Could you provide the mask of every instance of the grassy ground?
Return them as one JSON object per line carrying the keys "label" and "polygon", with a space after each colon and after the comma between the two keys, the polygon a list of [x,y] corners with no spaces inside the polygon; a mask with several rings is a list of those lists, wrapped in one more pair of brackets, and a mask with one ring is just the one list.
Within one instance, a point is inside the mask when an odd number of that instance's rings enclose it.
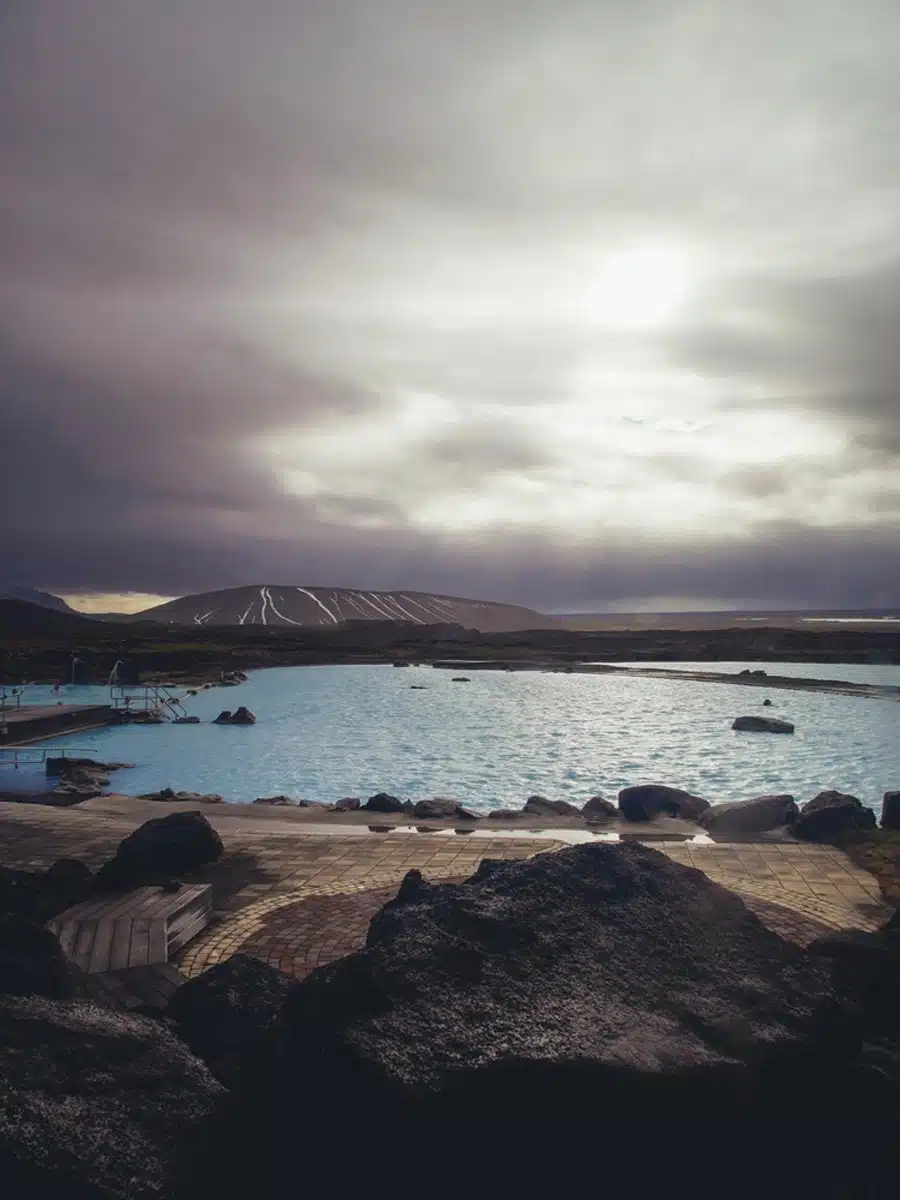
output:
{"label": "grassy ground", "polygon": [[878,830],[851,835],[841,840],[840,846],[855,863],[867,870],[878,880],[886,902],[900,910],[900,831]]}

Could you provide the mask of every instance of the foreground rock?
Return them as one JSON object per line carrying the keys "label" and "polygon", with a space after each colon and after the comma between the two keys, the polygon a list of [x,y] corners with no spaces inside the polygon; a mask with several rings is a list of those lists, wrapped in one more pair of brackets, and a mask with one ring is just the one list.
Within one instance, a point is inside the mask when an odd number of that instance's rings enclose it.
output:
{"label": "foreground rock", "polygon": [[157,1200],[170,1194],[186,1141],[224,1096],[224,1089],[180,1041],[157,1022],[100,1008],[85,1002],[58,1002],[34,995],[24,998],[0,997],[0,1173],[3,1195],[13,1200]]}
{"label": "foreground rock", "polygon": [[752,835],[791,825],[796,821],[799,811],[793,797],[789,795],[768,795],[741,802],[727,802],[710,807],[699,817],[699,824],[711,834],[721,835]]}
{"label": "foreground rock", "polygon": [[684,790],[657,784],[628,786],[619,792],[618,799],[619,808],[625,820],[635,822],[649,821],[660,815],[666,815],[686,820],[698,820],[701,814],[710,808],[709,802]]}
{"label": "foreground rock", "polygon": [[735,719],[731,727],[735,731],[766,732],[784,734],[794,734],[795,728],[792,723],[774,718],[763,717],[756,715],[745,715]]}
{"label": "foreground rock", "polygon": [[355,811],[359,810],[361,806],[359,798],[355,797],[344,797],[335,802],[330,811],[342,812],[347,811]]}
{"label": "foreground rock", "polygon": [[844,834],[874,829],[876,825],[875,814],[856,797],[829,789],[821,793],[803,807],[793,827],[795,836],[806,840],[828,842]]}
{"label": "foreground rock", "polygon": [[431,799],[422,800],[415,803],[412,814],[416,818],[422,819],[435,818],[455,819],[473,821],[478,819],[476,814],[468,810],[457,801],[452,799],[436,797]]}
{"label": "foreground rock", "polygon": [[151,884],[159,884],[218,859],[225,852],[221,838],[203,815],[197,812],[174,813],[147,821],[121,842],[114,857],[102,866],[97,876],[99,887],[112,890],[124,890]]}
{"label": "foreground rock", "polygon": [[642,845],[606,846],[594,844],[514,862],[487,862],[464,884],[430,886],[410,871],[397,896],[372,922],[366,949],[319,970],[293,989],[252,1072],[242,1075],[233,1128],[222,1132],[221,1153],[239,1133],[239,1155],[251,1162],[257,1146],[270,1146],[289,1160],[291,1137],[311,1096],[328,1113],[352,1103],[354,1110],[466,1121],[505,1119],[533,1120],[535,1113],[577,1112],[581,1118],[656,1121],[689,1114],[691,1119],[811,1116],[837,1100],[819,1095],[820,1070],[812,1087],[804,1070],[815,1060],[839,1086],[832,987],[828,970],[764,928],[737,897],[703,876]]}
{"label": "foreground rock", "polygon": [[0,867],[0,912],[18,915],[43,924],[62,911],[89,898],[95,887],[94,877],[86,865],[76,860],[60,858],[47,872],[22,870]]}
{"label": "foreground rock", "polygon": [[173,1020],[180,1035],[194,1053],[204,1060],[217,1077],[228,1084],[239,1068],[240,1058],[274,1020],[294,980],[257,958],[243,954],[236,954],[179,987],[167,1007],[166,1016]]}
{"label": "foreground rock", "polygon": [[0,912],[0,995],[15,996],[37,995],[54,999],[65,999],[75,996],[75,986],[58,940],[52,933],[36,921],[16,915]]}

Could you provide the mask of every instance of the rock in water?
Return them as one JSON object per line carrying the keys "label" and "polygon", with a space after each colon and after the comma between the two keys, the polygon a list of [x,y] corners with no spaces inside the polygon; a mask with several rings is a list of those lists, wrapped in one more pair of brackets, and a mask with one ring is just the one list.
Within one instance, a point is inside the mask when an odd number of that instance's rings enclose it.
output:
{"label": "rock in water", "polygon": [[881,819],[881,828],[889,830],[900,830],[900,789],[884,792]]}
{"label": "rock in water", "polygon": [[801,839],[816,841],[829,841],[846,833],[875,829],[876,821],[874,811],[868,808],[856,797],[833,790],[825,790],[805,805],[793,827],[794,834]]}
{"label": "rock in water", "polygon": [[708,801],[677,788],[656,784],[628,786],[620,791],[618,797],[619,808],[625,820],[637,822],[648,821],[661,814],[688,820],[697,820],[710,806]]}
{"label": "rock in water", "polygon": [[793,824],[799,811],[793,797],[789,795],[769,795],[742,802],[727,802],[710,807],[700,816],[699,824],[711,833],[720,835],[755,834]]}
{"label": "rock in water", "polygon": [[3,1194],[13,1200],[160,1200],[172,1194],[172,1181],[187,1139],[227,1093],[198,1059],[158,1022],[105,1009],[86,1002],[59,1002],[34,996],[0,999],[0,1174]]}
{"label": "rock in water", "polygon": [[559,816],[568,816],[581,817],[582,813],[581,809],[568,802],[560,800],[551,800],[541,796],[535,795],[528,798],[524,806],[523,813],[544,818],[553,818]]}
{"label": "rock in water", "polygon": [[166,1016],[174,1021],[182,1038],[194,1052],[208,1064],[215,1075],[224,1082],[229,1082],[246,1047],[256,1040],[272,1022],[280,1009],[293,980],[261,960],[249,955],[235,954],[184,984],[176,991],[166,1010]]}
{"label": "rock in water", "polygon": [[584,818],[590,821],[611,821],[617,819],[620,814],[616,805],[599,794],[590,798],[584,805],[581,811]]}
{"label": "rock in water", "polygon": [[383,813],[397,813],[405,811],[404,802],[398,798],[386,793],[379,793],[369,798],[362,807],[366,810]]}
{"label": "rock in water", "polygon": [[180,875],[219,858],[225,850],[221,838],[206,818],[197,811],[171,814],[147,821],[121,842],[114,857],[102,866],[97,875],[98,886],[106,889],[123,890],[151,884],[160,884],[170,877]]}
{"label": "rock in water", "polygon": [[435,819],[444,818],[466,820],[477,820],[477,815],[464,808],[458,801],[447,798],[437,797],[416,802],[413,809],[413,816],[422,819]]}
{"label": "rock in water", "polygon": [[819,1073],[811,1087],[803,1070],[813,1059],[838,1078],[833,1062],[840,1020],[826,1020],[835,997],[828,970],[765,928],[738,897],[697,872],[639,844],[608,846],[593,844],[514,862],[485,862],[467,883],[430,886],[412,871],[397,896],[372,922],[366,949],[315,972],[292,990],[253,1068],[242,1074],[231,1131],[222,1130],[220,1149],[253,1160],[257,1146],[275,1147],[288,1164],[296,1124],[313,1101],[324,1111],[391,1112],[392,1119],[438,1115],[467,1121],[528,1118],[537,1113],[578,1113],[580,1118],[655,1121],[690,1114],[691,1119],[819,1113]]}
{"label": "rock in water", "polygon": [[731,728],[737,731],[760,732],[767,732],[785,734],[794,734],[794,725],[786,721],[754,715],[745,715],[735,719]]}

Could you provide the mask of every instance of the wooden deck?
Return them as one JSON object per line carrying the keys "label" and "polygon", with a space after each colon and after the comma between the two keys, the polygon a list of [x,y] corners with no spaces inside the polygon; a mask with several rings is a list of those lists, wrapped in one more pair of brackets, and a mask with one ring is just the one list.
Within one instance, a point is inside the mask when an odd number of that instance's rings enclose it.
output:
{"label": "wooden deck", "polygon": [[82,970],[91,974],[164,964],[209,923],[212,907],[212,892],[209,884],[183,885],[177,892],[165,892],[159,887],[144,887],[122,896],[112,896],[86,902],[66,910],[48,925],[58,937],[65,955]]}
{"label": "wooden deck", "polygon": [[186,976],[170,964],[166,963],[81,976],[81,992],[102,1006],[127,1011],[138,1008],[164,1010],[172,996],[186,980]]}

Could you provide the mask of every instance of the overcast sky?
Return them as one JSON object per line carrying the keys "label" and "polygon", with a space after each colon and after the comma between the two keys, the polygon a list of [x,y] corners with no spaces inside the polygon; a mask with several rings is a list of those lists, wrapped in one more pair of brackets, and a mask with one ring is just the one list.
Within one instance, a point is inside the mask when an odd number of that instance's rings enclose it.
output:
{"label": "overcast sky", "polygon": [[897,0],[147,0],[4,0],[0,8],[0,576],[66,594],[149,593],[166,596],[256,582],[437,590],[550,608],[884,606],[900,601],[900,23]]}

